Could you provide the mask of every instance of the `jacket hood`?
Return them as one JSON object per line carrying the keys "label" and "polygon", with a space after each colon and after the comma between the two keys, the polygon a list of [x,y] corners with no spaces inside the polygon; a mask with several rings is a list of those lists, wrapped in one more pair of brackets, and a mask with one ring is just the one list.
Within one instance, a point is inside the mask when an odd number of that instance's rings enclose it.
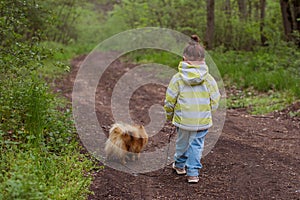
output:
{"label": "jacket hood", "polygon": [[197,65],[186,63],[188,62],[181,61],[183,62],[180,62],[178,67],[179,73],[183,80],[185,82],[190,85],[196,85],[201,84],[208,74],[208,68],[206,64],[205,63]]}

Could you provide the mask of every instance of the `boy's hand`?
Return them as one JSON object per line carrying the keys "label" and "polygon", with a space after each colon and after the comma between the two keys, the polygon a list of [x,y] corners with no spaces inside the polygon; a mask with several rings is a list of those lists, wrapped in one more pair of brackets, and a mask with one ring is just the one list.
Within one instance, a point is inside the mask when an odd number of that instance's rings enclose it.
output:
{"label": "boy's hand", "polygon": [[167,122],[168,121],[172,121],[173,117],[173,115],[166,115]]}

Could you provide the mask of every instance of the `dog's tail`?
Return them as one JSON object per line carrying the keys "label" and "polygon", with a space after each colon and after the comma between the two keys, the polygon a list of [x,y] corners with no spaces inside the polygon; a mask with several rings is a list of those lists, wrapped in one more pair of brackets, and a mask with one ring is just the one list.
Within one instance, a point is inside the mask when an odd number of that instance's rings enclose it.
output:
{"label": "dog's tail", "polygon": [[132,136],[133,134],[131,130],[126,125],[117,123],[115,124],[113,124],[109,132],[110,136],[115,137],[121,138],[124,143],[125,143],[127,147],[132,139]]}
{"label": "dog's tail", "polygon": [[120,159],[124,163],[125,163],[125,159],[126,151],[127,153],[130,146],[131,137],[129,133],[128,135],[126,128],[121,124],[113,124],[109,131],[109,139],[106,141],[105,148],[106,155],[108,159],[112,157],[116,157]]}
{"label": "dog's tail", "polygon": [[109,131],[109,134],[112,134],[113,132],[117,132],[121,134],[126,134],[128,131],[125,125],[118,123],[114,123],[116,124],[113,124]]}

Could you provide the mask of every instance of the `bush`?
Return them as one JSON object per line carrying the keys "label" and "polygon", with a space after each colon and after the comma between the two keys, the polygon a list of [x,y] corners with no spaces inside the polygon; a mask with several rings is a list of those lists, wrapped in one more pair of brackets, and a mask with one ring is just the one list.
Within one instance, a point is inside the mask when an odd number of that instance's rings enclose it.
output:
{"label": "bush", "polygon": [[50,154],[46,152],[42,152],[34,149],[27,151],[19,151],[16,149],[12,148],[9,150],[5,150],[6,154],[1,154],[1,164],[0,168],[2,172],[0,178],[1,183],[0,188],[0,199],[53,199],[57,200],[62,199],[85,199],[89,193],[88,188],[91,182],[91,178],[86,176],[84,173],[91,167],[91,163],[85,159],[81,154],[69,152],[65,155],[58,156],[54,154]]}
{"label": "bush", "polygon": [[[128,29],[147,27],[160,27],[173,29],[188,35],[197,34],[204,40],[207,28],[207,6],[205,1],[198,1],[186,0],[182,1],[174,0],[168,0],[164,1],[156,0],[150,1],[142,0],[136,1],[124,0],[115,5],[104,27],[104,31],[107,31],[106,35],[112,35]],[[265,37],[267,41],[265,45],[274,46],[279,45],[283,37],[283,27],[281,19],[280,3],[275,1],[267,0],[266,7],[266,15],[264,19],[264,26],[262,31],[260,28],[261,23],[260,14],[260,3],[257,1],[246,1],[247,8],[246,15],[246,19],[242,19],[237,1],[215,1],[215,15],[214,37],[213,39],[214,47],[223,46],[231,50],[252,50],[257,46],[261,46],[261,36]]]}
{"label": "bush", "polygon": [[0,146],[1,153],[0,162],[0,199],[85,199],[88,193],[88,189],[91,179],[87,172],[92,169],[92,161],[80,153],[79,145],[77,141],[71,114],[66,103],[51,93],[48,85],[40,76],[38,70],[44,67],[44,61],[52,56],[52,52],[44,48],[40,44],[45,35],[41,31],[47,24],[48,14],[34,1],[27,1],[15,0],[13,1],[0,1],[0,34],[1,38],[0,49]]}
{"label": "bush", "polygon": [[300,54],[295,47],[291,47],[284,45],[274,51],[272,48],[259,48],[253,52],[244,52],[228,51],[223,53],[216,51],[211,53],[224,79],[228,82],[227,86],[234,85],[242,89],[245,89],[251,87],[259,91],[265,92],[270,90],[281,91],[290,91],[299,98],[299,76],[300,78],[299,70]]}

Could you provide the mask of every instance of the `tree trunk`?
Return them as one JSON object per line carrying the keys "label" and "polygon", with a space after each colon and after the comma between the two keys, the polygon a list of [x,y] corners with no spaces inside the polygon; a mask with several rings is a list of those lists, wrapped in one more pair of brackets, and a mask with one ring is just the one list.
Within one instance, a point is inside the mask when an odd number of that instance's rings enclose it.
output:
{"label": "tree trunk", "polygon": [[254,17],[255,21],[259,21],[260,19],[259,13],[260,9],[260,7],[259,2],[255,2],[254,5],[255,10],[254,15]]}
{"label": "tree trunk", "polygon": [[208,49],[212,49],[213,45],[214,31],[214,7],[215,3],[214,0],[207,0],[207,25],[205,41],[206,42],[206,46]]}
{"label": "tree trunk", "polygon": [[[232,43],[232,26],[231,17],[232,13],[231,0],[225,0],[224,5],[224,11],[226,19],[226,21],[224,18],[225,24],[224,26],[225,30],[223,32],[223,38],[220,40],[224,40],[220,43],[224,43],[225,46],[230,46]],[[217,39],[216,39],[217,41],[219,40]]]}
{"label": "tree trunk", "polygon": [[292,31],[292,23],[290,19],[291,19],[291,15],[289,7],[289,0],[280,0],[281,11],[282,15],[283,21],[284,30],[286,39],[289,40],[291,39],[291,35],[290,35]]}
{"label": "tree trunk", "polygon": [[294,1],[289,1],[291,9],[292,21],[292,29],[295,30],[299,31],[300,34],[300,1],[298,0],[292,0]]}
{"label": "tree trunk", "polygon": [[266,0],[260,0],[260,9],[261,7],[260,12],[261,10],[260,15],[260,31],[261,45],[265,46],[266,44],[267,39],[264,34],[263,32],[264,26],[265,12],[266,4]]}
{"label": "tree trunk", "polygon": [[246,20],[247,18],[247,7],[246,0],[238,0],[239,14],[240,19],[242,20]]}
{"label": "tree trunk", "polygon": [[230,0],[225,0],[225,4],[224,7],[225,13],[227,17],[231,17],[231,4]]}
{"label": "tree trunk", "polygon": [[247,13],[248,11],[247,15],[250,19],[251,21],[252,15],[252,1],[250,0],[248,0],[248,9]]}
{"label": "tree trunk", "polygon": [[293,40],[300,46],[300,42],[298,37],[297,39],[297,36],[293,36],[293,34],[292,33],[296,31],[297,32],[300,34],[300,20],[298,20],[300,17],[300,1],[298,0],[280,0],[281,11],[283,22],[285,36],[286,40],[290,41],[294,41]]}
{"label": "tree trunk", "polygon": [[[300,1],[296,1],[295,3],[296,19],[300,19]],[[297,29],[300,33],[300,20],[297,20]]]}

